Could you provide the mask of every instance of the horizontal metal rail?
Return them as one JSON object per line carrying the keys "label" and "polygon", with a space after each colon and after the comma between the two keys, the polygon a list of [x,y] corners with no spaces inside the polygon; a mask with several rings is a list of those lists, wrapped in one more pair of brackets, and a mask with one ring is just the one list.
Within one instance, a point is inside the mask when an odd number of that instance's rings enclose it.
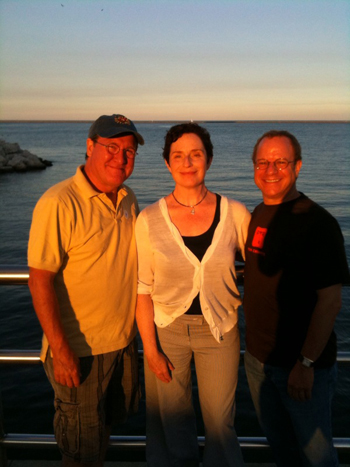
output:
{"label": "horizontal metal rail", "polygon": [[[12,266],[4,265],[0,264],[0,285],[24,285],[28,283],[29,275],[29,268],[24,266]],[[244,270],[244,266],[238,262],[236,265],[237,280],[239,284],[243,283]]]}
{"label": "horizontal metal rail", "polygon": [[[55,438],[53,434],[12,434],[10,433],[5,435],[0,441],[0,446],[7,448],[26,448],[31,447],[35,448],[54,447],[57,445]],[[116,449],[145,449],[146,445],[146,436],[125,436],[111,435],[109,443],[109,447]],[[254,449],[264,449],[269,448],[268,440],[264,437],[238,437],[241,448]],[[340,449],[350,449],[350,440],[347,438],[333,438],[335,448]],[[203,448],[205,444],[205,436],[198,436],[198,445]]]}
{"label": "horizontal metal rail", "polygon": [[[8,448],[15,447],[20,447],[24,448],[29,446],[44,447],[54,446],[57,444],[54,435],[42,434],[6,434],[3,439],[0,439],[0,444]],[[112,435],[109,442],[109,446],[116,448],[137,448],[144,449],[146,445],[146,436],[122,436]],[[266,438],[239,438],[242,447],[251,447],[262,448],[269,447]],[[204,436],[198,436],[198,445],[204,448],[205,440]]]}
{"label": "horizontal metal rail", "polygon": [[[4,349],[0,349],[0,364],[17,364],[40,364],[40,350],[18,350]],[[337,353],[337,362],[342,364],[343,363],[350,363],[350,351],[341,351]],[[143,350],[138,350],[139,356],[143,357]],[[245,351],[241,349],[240,353],[242,358]]]}
{"label": "horizontal metal rail", "polygon": [[[16,447],[20,448],[33,447],[45,447],[56,446],[57,443],[53,434],[7,434],[0,440],[0,444],[7,448]],[[146,445],[146,436],[124,436],[112,435],[109,442],[109,446],[116,448],[137,448],[144,449]],[[259,449],[269,448],[269,445],[265,437],[238,437],[241,448],[254,448]],[[350,441],[346,438],[334,438],[333,441],[335,447],[339,449],[350,448]],[[204,447],[205,443],[205,436],[198,436],[198,443],[200,447]]]}
{"label": "horizontal metal rail", "polygon": [[16,266],[0,265],[0,285],[20,285],[27,284],[29,277],[29,268],[24,266]]}
{"label": "horizontal metal rail", "polygon": [[[6,265],[0,264],[0,285],[24,285],[28,283],[29,275],[29,268],[26,266],[21,265],[21,266]],[[236,263],[235,268],[237,276],[237,281],[240,286],[244,283],[244,264],[240,263]],[[343,287],[350,287],[350,281],[343,284]]]}

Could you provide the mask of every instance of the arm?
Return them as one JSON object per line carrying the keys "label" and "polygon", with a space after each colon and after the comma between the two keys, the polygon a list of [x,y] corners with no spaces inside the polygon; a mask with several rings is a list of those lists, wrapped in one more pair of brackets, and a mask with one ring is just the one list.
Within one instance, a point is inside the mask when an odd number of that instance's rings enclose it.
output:
{"label": "arm", "polygon": [[30,268],[30,275],[28,283],[32,297],[34,308],[40,323],[49,343],[53,356],[54,375],[55,379],[58,383],[72,388],[80,385],[80,374],[79,359],[71,349],[69,345],[62,326],[58,302],[54,286],[55,273],[40,269]]}
{"label": "arm", "polygon": [[[302,355],[314,361],[318,359],[326,345],[333,328],[336,317],[341,307],[341,284],[337,284],[317,291],[318,298],[310,323],[307,335],[301,350]],[[288,392],[291,398],[301,401],[311,399],[311,395],[314,379],[314,372],[313,368],[307,368],[298,361],[293,368],[289,376],[288,385]]]}
{"label": "arm", "polygon": [[172,378],[171,373],[175,368],[164,354],[158,350],[155,328],[153,304],[150,295],[143,294],[139,294],[137,299],[136,316],[137,325],[143,342],[144,353],[147,359],[150,370],[162,381],[166,383],[170,382]]}

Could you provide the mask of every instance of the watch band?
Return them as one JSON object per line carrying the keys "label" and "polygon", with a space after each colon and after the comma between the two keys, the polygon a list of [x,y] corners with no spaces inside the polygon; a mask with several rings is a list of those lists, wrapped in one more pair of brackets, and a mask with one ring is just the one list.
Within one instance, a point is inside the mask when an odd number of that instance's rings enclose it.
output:
{"label": "watch band", "polygon": [[308,368],[310,368],[314,366],[314,361],[306,357],[301,354],[300,354],[298,358],[302,365]]}

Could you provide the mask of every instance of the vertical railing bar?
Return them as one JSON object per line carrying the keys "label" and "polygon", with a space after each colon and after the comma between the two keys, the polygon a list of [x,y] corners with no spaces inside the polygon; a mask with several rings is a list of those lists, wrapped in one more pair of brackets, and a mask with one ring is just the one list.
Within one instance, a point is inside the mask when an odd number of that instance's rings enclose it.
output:
{"label": "vertical railing bar", "polygon": [[[0,467],[7,467],[8,463],[7,462],[7,458],[6,447],[0,442]],[[2,405],[2,401],[1,392],[0,393],[0,441],[3,440],[5,435],[4,428],[4,422]]]}

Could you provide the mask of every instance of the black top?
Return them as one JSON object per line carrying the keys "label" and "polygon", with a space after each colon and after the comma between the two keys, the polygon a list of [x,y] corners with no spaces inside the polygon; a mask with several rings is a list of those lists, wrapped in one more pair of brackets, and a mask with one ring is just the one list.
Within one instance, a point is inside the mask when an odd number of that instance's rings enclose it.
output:
{"label": "black top", "polygon": [[[337,221],[323,208],[302,194],[297,199],[277,205],[260,204],[254,210],[249,228],[246,246],[246,257],[244,285],[244,307],[246,323],[246,349],[261,362],[277,366],[290,368],[294,366],[303,345],[317,299],[317,290],[348,281],[349,275],[343,237]],[[336,358],[336,338],[333,331],[324,350],[314,366],[321,368],[331,366]]]}
{"label": "black top", "polygon": [[[208,230],[202,234],[195,236],[182,236],[184,242],[186,247],[201,261],[212,241],[215,230],[220,220],[220,212],[221,196],[216,193],[216,208],[214,218],[212,223]],[[187,310],[186,314],[202,314],[199,298],[199,293],[193,301],[189,309]]]}

